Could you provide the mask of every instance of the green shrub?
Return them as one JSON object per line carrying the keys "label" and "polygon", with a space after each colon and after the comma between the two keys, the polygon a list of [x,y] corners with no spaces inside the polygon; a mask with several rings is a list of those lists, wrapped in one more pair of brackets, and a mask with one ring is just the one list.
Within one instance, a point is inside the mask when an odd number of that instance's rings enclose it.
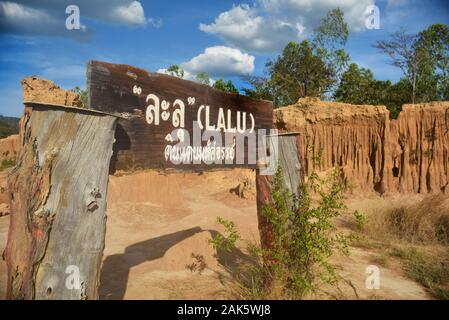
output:
{"label": "green shrub", "polygon": [[5,158],[1,161],[0,166],[0,171],[2,171],[4,170],[12,167],[15,166],[16,162],[16,159],[14,158]]}
{"label": "green shrub", "polygon": [[232,252],[233,248],[235,248],[235,243],[240,237],[235,227],[234,222],[218,217],[217,219],[217,223],[223,226],[225,230],[225,237],[219,233],[210,240],[209,241],[213,246],[217,250],[223,250],[227,252]]}
{"label": "green shrub", "polygon": [[[274,242],[272,248],[263,248],[259,245],[249,243],[247,247],[250,257],[249,261],[243,264],[237,278],[238,282],[237,294],[240,298],[249,299],[302,299],[316,292],[320,284],[337,284],[338,278],[333,265],[329,262],[329,258],[336,250],[349,255],[348,247],[351,237],[337,232],[332,220],[344,212],[347,208],[344,203],[344,188],[339,179],[339,171],[335,170],[330,176],[324,179],[319,178],[317,174],[313,173],[309,176],[308,182],[300,186],[300,199],[291,194],[283,188],[283,180],[281,168],[279,168],[273,180],[272,191],[273,202],[265,204],[263,208],[263,213],[272,228]],[[217,245],[228,245],[239,237],[234,234],[233,224],[228,224],[227,232],[229,236],[213,239],[213,243]]]}

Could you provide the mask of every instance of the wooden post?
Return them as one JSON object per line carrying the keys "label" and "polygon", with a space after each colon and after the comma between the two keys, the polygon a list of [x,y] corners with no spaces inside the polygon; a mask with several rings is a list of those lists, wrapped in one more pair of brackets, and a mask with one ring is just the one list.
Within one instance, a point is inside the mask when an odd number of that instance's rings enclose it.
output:
{"label": "wooden post", "polygon": [[[278,161],[267,165],[279,166],[282,168],[284,189],[299,197],[299,187],[303,180],[302,159],[300,150],[300,135],[296,133],[288,133],[284,134],[267,136],[267,146],[269,146],[270,158]],[[273,201],[271,194],[274,175],[261,175],[261,169],[258,169],[256,175],[257,205],[258,223],[262,248],[267,249],[273,248],[274,238],[272,227],[267,221],[263,212],[263,206],[268,203],[272,203]]]}
{"label": "wooden post", "polygon": [[97,111],[75,108],[37,104],[29,104],[21,121],[21,151],[18,161],[9,178],[9,197],[11,211],[9,235],[5,253],[8,270],[7,299],[98,299],[98,293],[100,266],[104,247],[106,220],[106,207],[108,175],[117,117]]}

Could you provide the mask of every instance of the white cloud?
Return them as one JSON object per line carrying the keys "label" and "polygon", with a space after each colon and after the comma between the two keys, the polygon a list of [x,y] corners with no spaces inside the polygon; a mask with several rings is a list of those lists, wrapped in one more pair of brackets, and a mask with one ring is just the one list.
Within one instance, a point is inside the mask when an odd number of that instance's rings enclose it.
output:
{"label": "white cloud", "polygon": [[133,0],[78,0],[74,2],[73,0],[14,0],[10,1],[0,1],[0,33],[6,33],[70,37],[80,40],[88,40],[93,34],[86,26],[82,25],[80,30],[67,30],[65,27],[65,22],[67,15],[65,11],[67,6],[75,4],[79,7],[81,22],[85,21],[86,18],[103,22],[131,26],[152,26],[157,28],[161,26],[161,20],[156,18],[147,17],[141,2]]}
{"label": "white cloud", "polygon": [[248,75],[254,72],[254,57],[237,49],[224,46],[215,46],[213,47],[206,48],[204,52],[193,58],[189,61],[182,63],[180,66],[190,73],[195,74],[202,72],[205,72],[212,77],[220,77]]}
{"label": "white cloud", "polygon": [[299,17],[309,29],[312,29],[318,25],[320,21],[329,10],[339,8],[344,12],[346,21],[351,29],[355,31],[360,31],[365,25],[365,18],[364,13],[367,6],[375,4],[375,0],[291,0],[258,0],[262,8],[267,12],[274,14],[280,14],[287,17],[290,19]]}
{"label": "white cloud", "polygon": [[30,7],[19,3],[7,1],[0,1],[0,33],[8,33],[32,35],[38,34],[48,36],[65,36],[74,38],[81,41],[89,40],[91,36],[91,32],[82,24],[80,30],[67,30],[65,27],[65,20],[59,19],[50,14],[43,9]]}
{"label": "white cloud", "polygon": [[48,19],[50,18],[45,12],[24,6],[20,4],[13,2],[5,2],[1,1],[0,4],[0,12],[6,17],[13,19],[31,19],[33,20]]}
{"label": "white cloud", "polygon": [[291,40],[297,40],[304,36],[302,33],[304,29],[300,23],[293,23],[276,19],[263,17],[258,14],[256,8],[245,5],[234,6],[231,10],[221,13],[212,24],[200,24],[200,30],[210,34],[218,35],[228,42],[246,50],[255,51],[274,51],[286,43]]}
{"label": "white cloud", "polygon": [[368,5],[374,4],[374,0],[257,0],[256,5],[252,6],[246,5],[233,6],[230,10],[220,13],[211,24],[202,23],[199,27],[203,32],[216,35],[220,37],[230,44],[249,51],[270,52],[279,50],[290,41],[302,40],[307,32],[312,32],[314,28],[318,26],[321,20],[329,10],[339,8],[344,12],[346,21],[352,31],[362,31],[365,27],[365,17],[364,12]]}
{"label": "white cloud", "polygon": [[147,22],[142,5],[138,1],[134,1],[127,5],[122,5],[115,8],[112,15],[116,17],[117,21],[120,21],[126,24],[133,25],[145,25]]}

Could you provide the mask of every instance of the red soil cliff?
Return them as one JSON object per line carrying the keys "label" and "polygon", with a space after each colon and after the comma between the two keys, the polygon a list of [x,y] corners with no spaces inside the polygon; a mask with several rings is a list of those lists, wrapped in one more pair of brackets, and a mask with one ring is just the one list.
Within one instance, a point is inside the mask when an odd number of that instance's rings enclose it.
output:
{"label": "red soil cliff", "polygon": [[352,187],[353,192],[365,191],[415,193],[448,192],[449,174],[449,102],[437,102],[413,105],[405,105],[397,120],[390,120],[388,110],[383,106],[363,106],[321,101],[317,99],[306,98],[300,100],[294,105],[276,109],[274,115],[275,126],[282,131],[299,131],[302,135],[305,170],[308,175],[314,168],[318,171],[325,171],[337,166],[342,168],[344,180]]}

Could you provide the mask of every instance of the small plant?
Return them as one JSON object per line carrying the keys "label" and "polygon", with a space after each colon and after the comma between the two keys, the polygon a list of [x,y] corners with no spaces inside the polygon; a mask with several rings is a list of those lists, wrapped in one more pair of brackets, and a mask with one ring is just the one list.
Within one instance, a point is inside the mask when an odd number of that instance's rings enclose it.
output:
{"label": "small plant", "polygon": [[314,167],[319,167],[322,163],[322,161],[324,153],[324,148],[320,148],[318,152],[315,155],[315,150],[314,146],[310,145],[309,145],[307,149],[308,149],[308,153],[310,153],[310,159]]}
{"label": "small plant", "polygon": [[[334,267],[330,264],[329,259],[335,250],[348,254],[348,248],[351,237],[337,232],[332,220],[346,210],[344,192],[344,187],[339,179],[339,173],[336,169],[330,177],[321,180],[315,172],[310,175],[307,183],[300,187],[300,200],[291,194],[283,188],[283,180],[281,168],[278,169],[273,179],[271,192],[273,201],[264,205],[263,213],[272,229],[274,242],[270,248],[264,248],[259,245],[249,243],[247,247],[250,257],[241,268],[238,278],[237,294],[241,299],[302,299],[316,292],[320,284],[329,284],[334,285],[339,281]],[[210,241],[215,247],[230,248],[239,237],[235,232],[234,224],[219,218],[218,222],[225,227],[228,236],[224,237],[220,235]]]}
{"label": "small plant", "polygon": [[12,167],[15,166],[16,162],[16,159],[14,158],[5,158],[1,161],[0,166],[0,171],[2,171],[4,170]]}
{"label": "small plant", "polygon": [[367,218],[366,214],[363,213],[357,210],[355,211],[354,211],[353,215],[356,221],[356,225],[359,230],[363,230],[365,227],[367,223],[368,218]]}
{"label": "small plant", "polygon": [[191,256],[194,260],[191,264],[187,265],[186,268],[190,270],[193,273],[197,272],[197,273],[201,275],[203,271],[207,268],[207,264],[206,264],[204,256],[199,254],[192,253]]}
{"label": "small plant", "polygon": [[221,217],[217,217],[217,223],[223,226],[225,230],[225,237],[219,233],[209,241],[213,246],[216,250],[223,250],[227,252],[232,252],[238,239],[241,239],[235,227],[234,222],[225,219]]}

